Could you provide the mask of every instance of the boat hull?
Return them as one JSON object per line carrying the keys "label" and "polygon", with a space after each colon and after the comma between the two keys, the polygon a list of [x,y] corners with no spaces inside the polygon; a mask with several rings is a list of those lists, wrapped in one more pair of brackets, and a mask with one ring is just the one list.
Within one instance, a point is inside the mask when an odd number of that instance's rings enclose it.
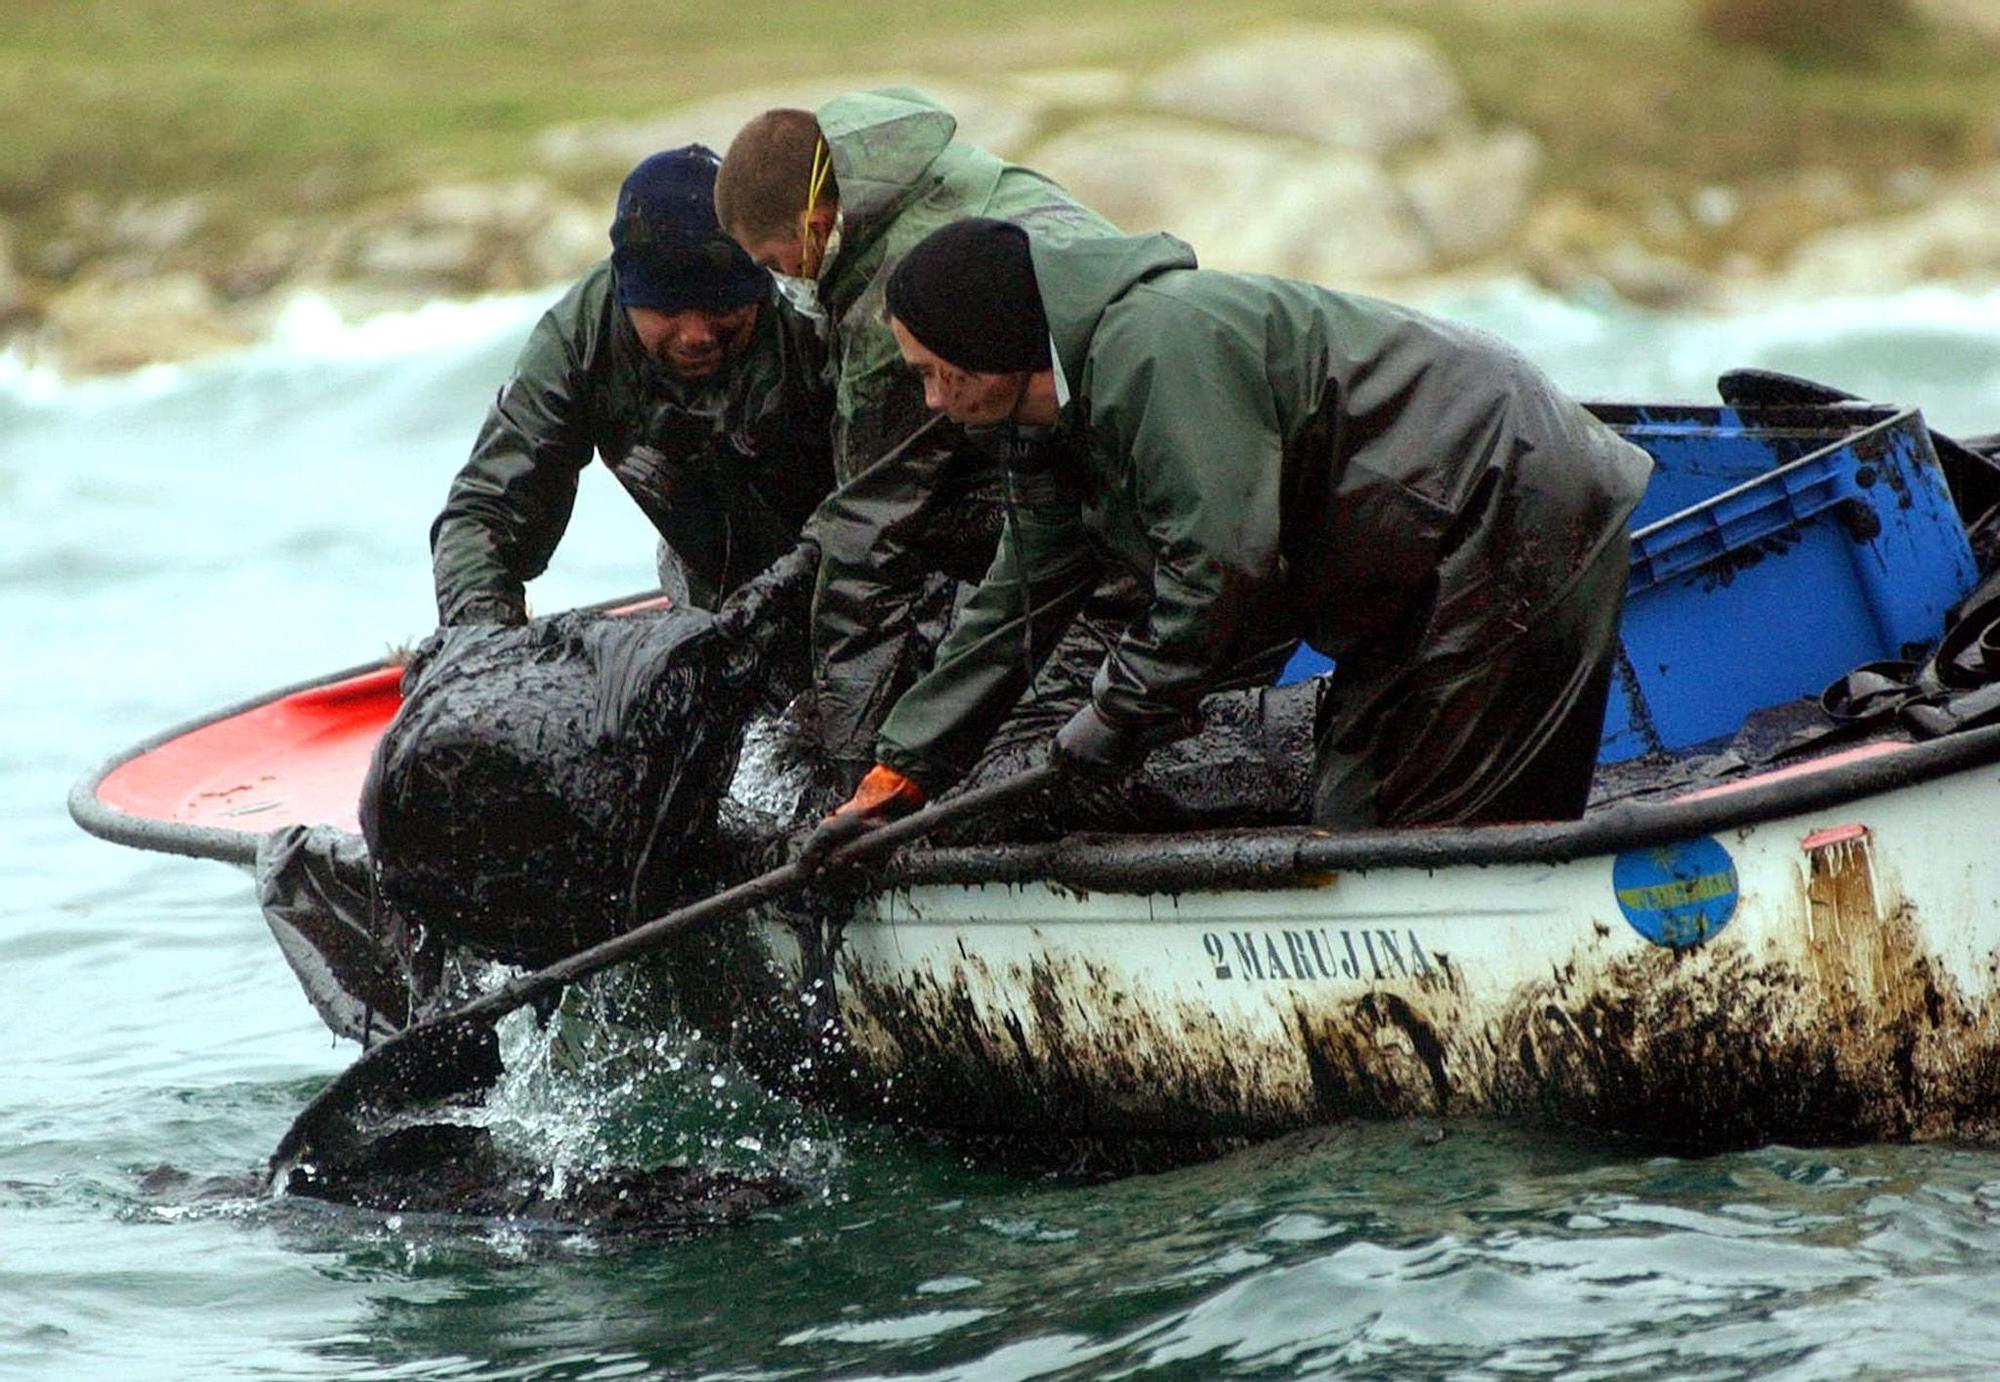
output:
{"label": "boat hull", "polygon": [[[709,952],[673,960],[675,1001],[706,1031],[732,1027],[753,1070],[775,1088],[854,1113],[943,1131],[1044,1162],[1073,1148],[1152,1145],[1151,1162],[1342,1118],[1481,1115],[1570,1124],[1692,1148],[1867,1140],[2000,1140],[2000,851],[1994,851],[2000,727],[1919,744],[1879,741],[1674,797],[1663,787],[1565,824],[1331,834],[1305,829],[1065,839],[1045,844],[914,851],[893,863],[888,886],[837,917],[769,917],[708,936]],[[83,827],[122,844],[254,865],[289,828],[341,835],[367,751],[396,703],[396,669],[373,665],[292,689],[166,734],[116,757],[76,785],[70,808]],[[371,912],[327,909],[318,936]],[[282,944],[288,910],[261,896]],[[337,1031],[319,990],[309,964],[300,978]],[[392,1012],[364,999],[359,1022]],[[345,782],[322,802],[307,788]]]}
{"label": "boat hull", "polygon": [[[789,926],[765,925],[761,939],[794,993],[830,978],[846,1059],[865,1109],[918,1124],[1000,1137],[1205,1139],[1262,1136],[1341,1118],[1482,1115],[1570,1124],[1692,1148],[1879,1139],[1993,1139],[2000,1106],[2000,858],[1990,846],[2000,770],[1982,763],[1852,799],[1762,815],[1724,803],[1682,803],[1678,817],[1713,829],[1638,831],[1624,848],[1495,851],[1503,857],[1362,866],[1295,869],[1283,885],[1106,890],[1054,878],[913,882],[865,900],[825,970]],[[1306,864],[1338,843],[1297,834],[1246,837],[1244,850],[1284,851]]]}

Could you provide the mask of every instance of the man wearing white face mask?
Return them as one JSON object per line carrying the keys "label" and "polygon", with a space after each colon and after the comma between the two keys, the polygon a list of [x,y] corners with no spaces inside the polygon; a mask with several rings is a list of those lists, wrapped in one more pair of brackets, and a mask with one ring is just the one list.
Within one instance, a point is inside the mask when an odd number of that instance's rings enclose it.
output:
{"label": "man wearing white face mask", "polygon": [[[788,298],[824,325],[834,381],[834,463],[840,486],[814,518],[822,556],[811,616],[818,738],[850,788],[872,761],[874,731],[894,700],[928,665],[930,646],[918,630],[949,605],[959,583],[976,583],[992,559],[1004,509],[1005,460],[924,406],[922,382],[903,360],[882,310],[886,278],[904,253],[940,226],[969,216],[1000,217],[1053,237],[1115,236],[1117,229],[1038,174],[955,139],[956,119],[928,98],[907,87],[839,96],[816,111],[773,109],[747,122],[726,153],[714,192],[718,218],[752,258],[778,276]],[[1098,611],[1108,623],[1120,623],[1137,609],[1136,593],[1107,594]]]}

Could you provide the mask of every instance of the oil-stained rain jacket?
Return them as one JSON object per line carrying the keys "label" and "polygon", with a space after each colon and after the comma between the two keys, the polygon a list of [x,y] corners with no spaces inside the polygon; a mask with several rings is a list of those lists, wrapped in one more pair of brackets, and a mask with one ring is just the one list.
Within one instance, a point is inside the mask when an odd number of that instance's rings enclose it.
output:
{"label": "oil-stained rain jacket", "polygon": [[829,436],[830,401],[820,344],[811,325],[773,297],[761,306],[752,343],[718,375],[698,381],[679,380],[645,354],[618,300],[609,259],[591,269],[538,321],[493,405],[430,533],[440,622],[525,614],[524,584],[544,571],[571,517],[579,475],[595,453],[603,458],[679,560],[695,604],[709,606],[792,547],[806,518],[833,486]]}
{"label": "oil-stained rain jacket", "polygon": [[[1573,665],[1605,663],[1623,581],[1626,518],[1644,489],[1651,460],[1557,391],[1532,365],[1497,339],[1399,306],[1278,278],[1200,270],[1179,240],[1156,235],[1056,245],[1035,239],[1033,259],[1058,358],[1060,474],[1072,497],[1021,507],[991,570],[939,652],[935,669],[903,696],[885,723],[878,756],[934,791],[965,771],[1024,683],[1020,614],[1025,593],[1034,605],[1032,648],[1042,653],[1101,566],[1126,565],[1148,581],[1151,609],[1113,648],[1094,682],[1094,702],[1108,719],[1167,739],[1182,731],[1195,701],[1233,659],[1288,635],[1330,654],[1361,692],[1391,685],[1402,664],[1463,659],[1470,679],[1488,659],[1544,637],[1545,614],[1579,591],[1580,572],[1593,571],[1585,602],[1611,607],[1575,645],[1556,648],[1551,696],[1563,694]],[[1523,722],[1543,734],[1553,716]]]}
{"label": "oil-stained rain jacket", "polygon": [[934,572],[974,581],[987,568],[999,530],[999,466],[967,448],[960,429],[926,410],[920,378],[902,362],[884,311],[887,276],[903,253],[947,222],[970,216],[1005,218],[1050,236],[1108,236],[1116,229],[1040,175],[954,139],[956,119],[915,89],[888,88],[837,97],[815,113],[827,143],[840,198],[840,244],[818,283],[827,314],[836,385],[835,456],[841,487],[815,523],[823,554],[812,618],[819,736],[833,756],[866,765],[883,714],[921,668],[922,646],[911,634],[913,617]]}

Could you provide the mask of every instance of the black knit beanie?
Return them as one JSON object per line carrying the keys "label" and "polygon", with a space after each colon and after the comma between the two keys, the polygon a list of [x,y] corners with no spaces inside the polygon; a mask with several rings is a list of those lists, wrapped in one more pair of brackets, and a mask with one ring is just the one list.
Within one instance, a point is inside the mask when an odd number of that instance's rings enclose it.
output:
{"label": "black knit beanie", "polygon": [[905,254],[891,273],[886,290],[887,311],[925,347],[953,366],[980,373],[1011,373],[1044,369],[1050,364],[1048,327],[1031,259],[1028,236],[1019,226],[993,218],[969,218],[940,227]]}

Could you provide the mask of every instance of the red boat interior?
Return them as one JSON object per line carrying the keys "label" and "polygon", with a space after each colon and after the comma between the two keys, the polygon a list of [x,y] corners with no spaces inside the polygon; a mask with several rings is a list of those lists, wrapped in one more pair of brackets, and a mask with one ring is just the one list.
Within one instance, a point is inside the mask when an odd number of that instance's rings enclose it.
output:
{"label": "red boat interior", "polygon": [[259,834],[288,823],[323,823],[356,832],[358,796],[374,746],[400,705],[400,665],[387,665],[272,699],[169,738],[111,770],[98,784],[96,796],[104,806],[138,818]]}
{"label": "red boat interior", "polygon": [[[402,664],[392,663],[348,673],[235,710],[163,738],[103,773],[92,795],[101,807],[137,819],[258,835],[288,824],[323,824],[357,832],[359,795],[374,747],[401,705]],[[597,606],[608,613],[622,614],[665,607],[664,595],[632,595]]]}

